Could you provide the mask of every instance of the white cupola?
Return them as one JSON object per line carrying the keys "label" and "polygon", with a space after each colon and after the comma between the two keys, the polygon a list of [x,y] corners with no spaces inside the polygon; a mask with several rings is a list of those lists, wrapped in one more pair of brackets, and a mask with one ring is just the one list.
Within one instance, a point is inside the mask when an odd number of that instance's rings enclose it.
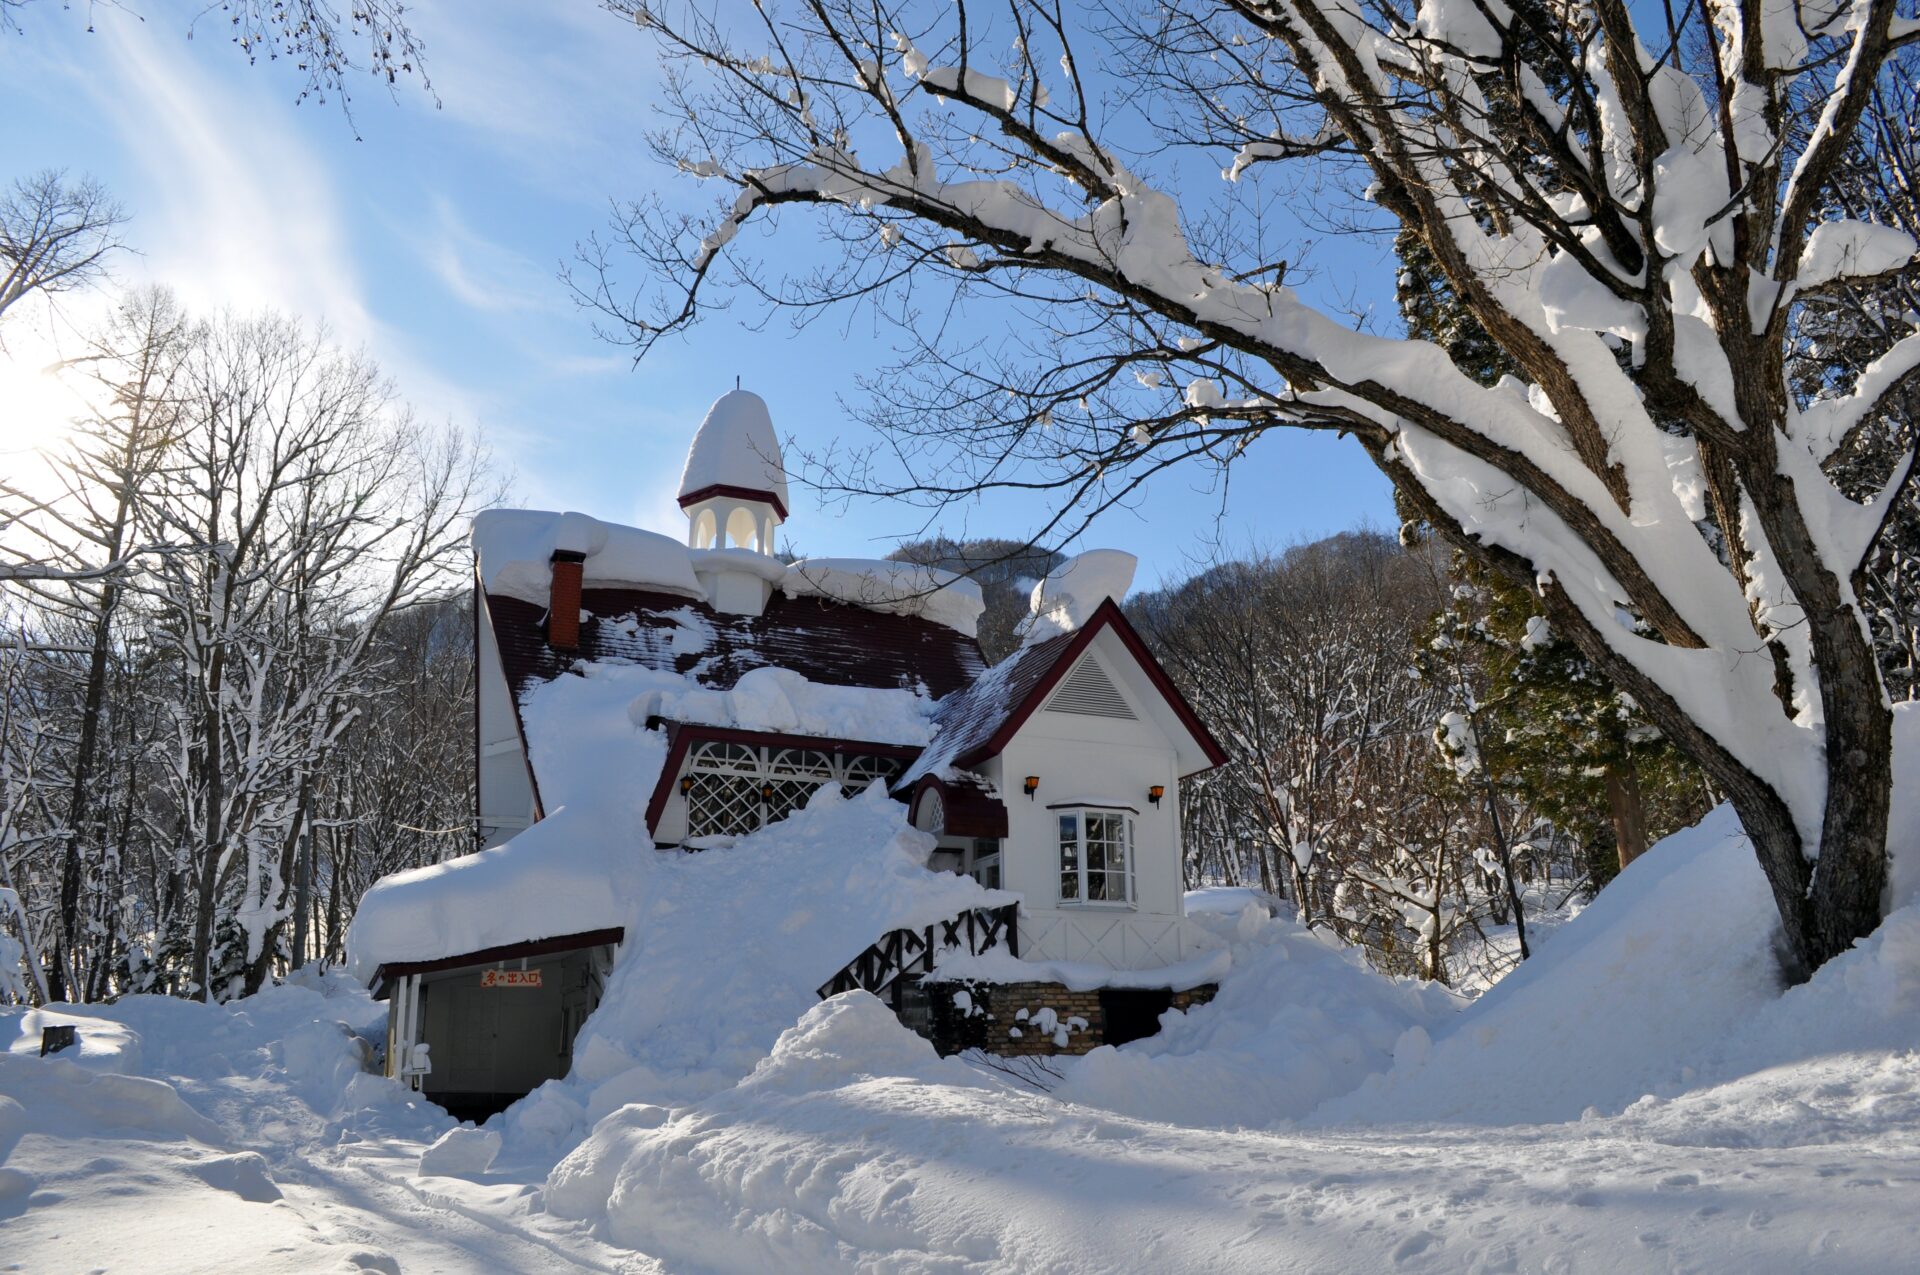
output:
{"label": "white cupola", "polygon": [[788,486],[780,451],[766,402],[752,392],[736,389],[716,399],[692,440],[677,500],[689,518],[688,544],[693,550],[739,548],[771,556],[774,530],[787,516]]}

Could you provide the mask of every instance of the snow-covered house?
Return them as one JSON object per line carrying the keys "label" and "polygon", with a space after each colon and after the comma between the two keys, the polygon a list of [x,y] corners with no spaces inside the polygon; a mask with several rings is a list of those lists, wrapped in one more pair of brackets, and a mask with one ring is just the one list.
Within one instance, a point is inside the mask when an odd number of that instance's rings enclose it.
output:
{"label": "snow-covered house", "polygon": [[[356,923],[363,974],[393,1002],[390,1067],[454,1108],[483,1109],[567,1070],[575,1030],[593,1008],[625,934],[626,913],[599,898],[593,883],[608,847],[579,845],[563,871],[502,888],[497,865],[563,804],[588,805],[661,853],[730,853],[736,839],[784,819],[829,782],[853,791],[882,782],[924,834],[928,864],[1017,895],[1019,902],[914,930],[845,934],[846,967],[816,971],[823,992],[863,985],[909,1010],[912,988],[943,946],[1022,959],[1017,975],[1029,982],[1051,962],[1073,971],[1082,996],[1103,970],[1137,987],[1194,956],[1194,932],[1182,913],[1180,781],[1221,763],[1224,756],[1121,612],[1134,559],[1111,549],[1082,554],[1036,587],[1021,649],[989,669],[974,635],[983,600],[972,581],[927,568],[877,560],[817,559],[786,563],[773,554],[774,532],[788,517],[786,476],[766,403],[738,389],[717,400],[693,439],[678,499],[688,518],[684,541],[571,513],[495,510],[475,519],[478,819],[486,848],[463,870],[403,874],[375,888]],[[568,737],[606,720],[651,742],[644,765],[600,774],[601,751]],[[432,894],[434,923],[421,925],[402,900]]]}

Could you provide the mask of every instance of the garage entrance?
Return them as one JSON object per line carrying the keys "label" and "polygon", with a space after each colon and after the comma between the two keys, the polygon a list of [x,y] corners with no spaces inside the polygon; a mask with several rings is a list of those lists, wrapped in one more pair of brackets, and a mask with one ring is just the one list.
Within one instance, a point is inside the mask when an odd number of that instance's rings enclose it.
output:
{"label": "garage entrance", "polygon": [[376,994],[389,994],[388,1074],[399,1078],[459,1119],[480,1123],[546,1081],[566,1076],[571,1068],[574,1041],[582,1024],[598,1005],[621,931],[613,930],[514,945],[435,961],[383,967]]}

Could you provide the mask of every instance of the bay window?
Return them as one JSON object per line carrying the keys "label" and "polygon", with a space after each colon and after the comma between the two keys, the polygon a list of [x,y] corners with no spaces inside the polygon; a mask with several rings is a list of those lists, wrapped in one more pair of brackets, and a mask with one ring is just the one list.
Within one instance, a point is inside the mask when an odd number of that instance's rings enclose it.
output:
{"label": "bay window", "polygon": [[1133,820],[1126,811],[1084,808],[1057,811],[1061,902],[1130,906],[1134,901],[1133,858]]}

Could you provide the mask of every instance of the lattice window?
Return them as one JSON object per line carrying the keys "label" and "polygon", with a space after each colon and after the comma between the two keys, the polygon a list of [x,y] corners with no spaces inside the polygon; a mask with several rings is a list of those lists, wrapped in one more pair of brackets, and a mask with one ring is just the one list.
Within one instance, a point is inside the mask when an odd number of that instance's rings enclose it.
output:
{"label": "lattice window", "polygon": [[875,778],[892,779],[902,764],[893,758],[862,754],[843,756],[822,750],[799,748],[763,748],[722,741],[705,741],[695,745],[690,755],[686,792],[689,837],[743,834],[780,819],[803,807],[821,784],[837,780],[850,790],[862,790]]}
{"label": "lattice window", "polygon": [[689,836],[741,835],[759,828],[761,819],[760,784],[756,779],[741,776],[694,772],[686,793]]}

